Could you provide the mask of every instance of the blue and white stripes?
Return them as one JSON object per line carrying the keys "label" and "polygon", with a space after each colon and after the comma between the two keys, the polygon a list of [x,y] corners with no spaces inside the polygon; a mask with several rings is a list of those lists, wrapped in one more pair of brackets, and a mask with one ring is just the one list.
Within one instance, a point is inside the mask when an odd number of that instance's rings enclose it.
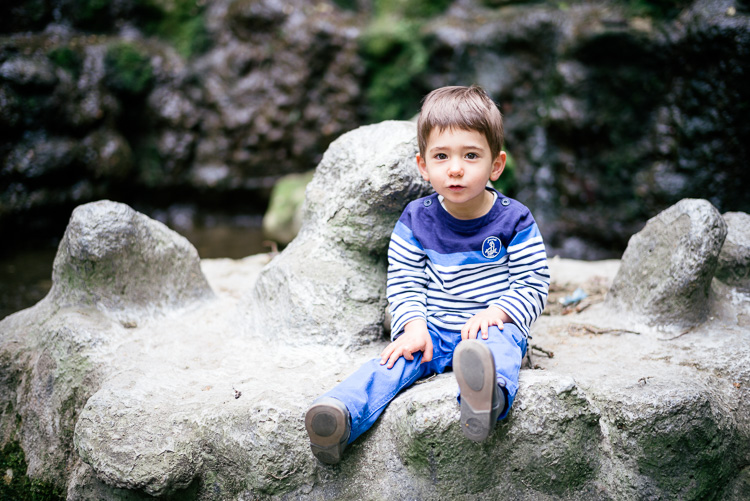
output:
{"label": "blue and white stripes", "polygon": [[[438,203],[423,203],[427,199],[435,199],[435,195],[411,202],[402,215],[393,232],[388,254],[388,271],[387,294],[392,314],[392,338],[398,336],[407,322],[420,317],[444,329],[459,330],[470,317],[492,305],[501,308],[527,336],[532,322],[541,314],[547,298],[549,278],[544,245],[537,226],[527,208],[512,199],[507,207],[497,202],[488,214],[478,219],[467,221],[455,219]],[[483,244],[488,239],[501,242],[500,252],[482,253]]]}

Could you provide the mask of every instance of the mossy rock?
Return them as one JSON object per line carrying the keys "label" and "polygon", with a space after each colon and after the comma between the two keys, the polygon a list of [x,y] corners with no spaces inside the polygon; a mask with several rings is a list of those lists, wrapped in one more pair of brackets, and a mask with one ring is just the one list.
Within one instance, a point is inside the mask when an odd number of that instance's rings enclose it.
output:
{"label": "mossy rock", "polygon": [[205,2],[198,2],[194,0],[176,0],[172,1],[154,0],[136,0],[134,7],[134,13],[141,27],[146,34],[159,37],[170,44],[186,59],[203,52],[210,46],[210,38],[206,29],[204,18]]}
{"label": "mossy rock", "polygon": [[263,219],[263,229],[265,236],[282,244],[289,244],[297,234],[301,226],[302,218],[301,208],[304,201],[307,184],[312,180],[314,171],[300,174],[291,174],[284,177],[277,182],[272,191],[269,207]]}
{"label": "mossy rock", "polygon": [[111,45],[107,50],[105,57],[106,77],[106,83],[113,90],[123,95],[134,96],[143,95],[153,85],[154,74],[149,57],[145,54],[134,44],[124,42]]}
{"label": "mossy rock", "polygon": [[64,491],[51,484],[31,479],[26,475],[27,465],[24,452],[19,443],[14,441],[5,444],[0,453],[0,471],[3,475],[0,485],[0,499],[20,501],[61,501],[65,499]]}
{"label": "mossy rock", "polygon": [[74,78],[78,78],[81,72],[83,60],[80,54],[71,48],[66,46],[61,46],[53,49],[47,54],[48,58],[57,66],[72,74]]}

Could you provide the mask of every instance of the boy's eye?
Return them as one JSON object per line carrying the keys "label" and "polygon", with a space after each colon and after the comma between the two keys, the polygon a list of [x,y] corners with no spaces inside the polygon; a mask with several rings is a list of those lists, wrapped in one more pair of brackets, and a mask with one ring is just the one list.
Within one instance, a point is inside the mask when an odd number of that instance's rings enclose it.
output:
{"label": "boy's eye", "polygon": [[441,160],[447,159],[447,155],[444,153],[439,153],[435,155],[435,157],[436,159]]}
{"label": "boy's eye", "polygon": [[466,154],[466,158],[471,159],[477,159],[478,157],[479,156],[475,153],[471,152]]}

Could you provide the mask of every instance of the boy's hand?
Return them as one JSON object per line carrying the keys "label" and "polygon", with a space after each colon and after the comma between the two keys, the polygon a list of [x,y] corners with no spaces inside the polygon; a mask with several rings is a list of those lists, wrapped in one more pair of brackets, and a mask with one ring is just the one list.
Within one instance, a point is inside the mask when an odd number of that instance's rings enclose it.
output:
{"label": "boy's hand", "polygon": [[414,359],[413,353],[420,351],[424,352],[422,363],[427,362],[432,360],[433,352],[433,344],[424,320],[423,319],[409,321],[404,328],[404,333],[386,347],[381,354],[381,365],[388,364],[386,368],[391,369],[398,359],[403,356],[405,359],[410,361]]}
{"label": "boy's hand", "polygon": [[480,330],[482,334],[482,339],[488,339],[489,326],[496,325],[499,329],[503,329],[504,323],[512,323],[510,317],[501,308],[494,306],[489,306],[488,308],[476,314],[463,325],[461,332],[462,340],[469,339],[476,339]]}

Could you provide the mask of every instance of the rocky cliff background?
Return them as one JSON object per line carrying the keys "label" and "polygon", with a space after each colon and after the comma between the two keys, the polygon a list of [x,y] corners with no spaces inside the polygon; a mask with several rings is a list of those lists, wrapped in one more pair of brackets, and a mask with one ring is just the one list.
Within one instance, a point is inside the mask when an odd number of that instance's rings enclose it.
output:
{"label": "rocky cliff background", "polygon": [[501,180],[501,189],[532,207],[553,253],[579,258],[619,257],[629,238],[648,218],[684,197],[708,198],[720,211],[749,211],[750,86],[746,85],[750,59],[750,3],[737,0],[659,0],[540,2],[489,0],[420,1],[390,0],[282,1],[274,0],[115,0],[26,0],[4,6],[0,27],[0,226],[4,241],[61,234],[73,206],[103,197],[125,202],[149,214],[179,204],[193,208],[187,215],[196,219],[203,212],[263,213],[270,189],[281,175],[314,168],[330,141],[359,125],[392,118],[407,119],[417,113],[422,95],[441,85],[479,83],[487,89],[506,115],[507,147],[513,161]]}

